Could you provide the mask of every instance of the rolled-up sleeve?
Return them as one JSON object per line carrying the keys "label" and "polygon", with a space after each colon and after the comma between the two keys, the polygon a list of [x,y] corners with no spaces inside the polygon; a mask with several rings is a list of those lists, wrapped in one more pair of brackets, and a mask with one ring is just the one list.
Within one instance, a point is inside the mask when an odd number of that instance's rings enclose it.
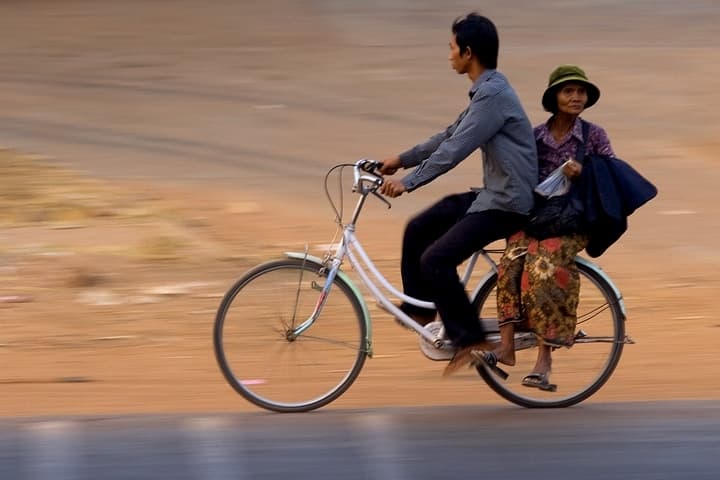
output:
{"label": "rolled-up sleeve", "polygon": [[[416,169],[401,180],[408,192],[428,183],[434,179],[452,169],[471,154],[475,150],[489,141],[502,127],[505,119],[502,108],[493,108],[493,97],[486,97],[473,100],[469,106],[465,115],[460,119],[457,126],[448,137],[440,141],[436,148],[425,160],[421,161]],[[437,136],[430,139],[434,140]]]}

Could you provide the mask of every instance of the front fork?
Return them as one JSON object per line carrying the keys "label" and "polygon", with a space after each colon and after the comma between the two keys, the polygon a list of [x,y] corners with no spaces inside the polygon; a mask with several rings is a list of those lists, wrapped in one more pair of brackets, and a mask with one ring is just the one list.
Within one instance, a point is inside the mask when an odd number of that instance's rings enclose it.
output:
{"label": "front fork", "polygon": [[[304,332],[309,329],[319,316],[325,304],[331,288],[340,267],[340,261],[335,259],[330,262],[330,265],[324,285],[321,285],[313,279],[311,283],[311,287],[320,292],[319,296],[313,311],[308,318],[296,327],[288,329],[286,333],[286,340],[293,341]],[[301,278],[298,285],[298,290],[296,298],[299,299],[300,288],[302,288],[302,276],[305,269],[301,269]],[[323,266],[318,273],[320,276],[327,267]],[[297,300],[295,307],[297,310]],[[296,315],[294,311],[293,317]]]}

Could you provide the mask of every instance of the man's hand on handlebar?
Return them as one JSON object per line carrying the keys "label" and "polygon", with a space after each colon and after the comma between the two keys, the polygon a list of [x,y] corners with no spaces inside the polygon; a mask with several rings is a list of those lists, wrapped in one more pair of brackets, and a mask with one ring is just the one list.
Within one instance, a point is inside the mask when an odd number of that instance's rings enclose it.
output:
{"label": "man's hand on handlebar", "polygon": [[398,156],[382,160],[381,165],[378,170],[380,174],[385,175],[393,175],[401,166],[400,158]]}
{"label": "man's hand on handlebar", "polygon": [[399,196],[407,190],[403,183],[399,180],[389,179],[389,178],[384,180],[384,182],[380,188],[380,192],[384,195],[389,197],[394,198]]}

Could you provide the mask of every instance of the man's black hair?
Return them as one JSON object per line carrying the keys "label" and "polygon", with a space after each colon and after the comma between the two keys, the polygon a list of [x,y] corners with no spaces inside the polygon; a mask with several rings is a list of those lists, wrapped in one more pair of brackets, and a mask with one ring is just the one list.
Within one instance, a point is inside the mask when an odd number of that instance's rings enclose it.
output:
{"label": "man's black hair", "polygon": [[481,65],[489,69],[496,69],[499,46],[499,40],[497,30],[495,26],[491,20],[475,12],[473,12],[464,17],[460,17],[455,20],[452,26],[452,32],[455,36],[455,40],[462,54],[468,48],[477,59]]}

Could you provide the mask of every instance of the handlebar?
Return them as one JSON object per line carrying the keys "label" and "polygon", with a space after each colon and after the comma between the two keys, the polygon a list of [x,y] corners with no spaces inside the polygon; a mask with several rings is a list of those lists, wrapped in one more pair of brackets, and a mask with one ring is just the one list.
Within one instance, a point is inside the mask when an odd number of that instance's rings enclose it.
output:
{"label": "handlebar", "polygon": [[332,208],[336,215],[336,221],[342,225],[343,214],[342,173],[340,175],[340,200],[339,209],[333,200],[328,187],[328,181],[332,172],[339,169],[340,173],[345,167],[353,167],[353,180],[352,192],[361,194],[361,199],[359,200],[351,222],[356,221],[366,197],[371,194],[379,199],[386,204],[388,208],[391,208],[391,203],[376,191],[384,184],[383,176],[379,171],[383,163],[375,160],[367,159],[361,159],[352,164],[346,163],[338,164],[332,167],[327,173],[324,181],[325,193]]}
{"label": "handlebar", "polygon": [[375,160],[367,159],[360,159],[355,163],[353,171],[354,175],[353,191],[365,195],[369,193],[377,197],[391,209],[391,203],[376,191],[383,183],[383,177],[379,170],[383,165],[383,163]]}
{"label": "handlebar", "polygon": [[375,160],[367,159],[361,159],[356,162],[356,166],[362,170],[368,173],[376,173],[376,170],[379,170],[383,165],[383,163]]}
{"label": "handlebar", "polygon": [[382,176],[378,171],[382,164],[383,163],[373,160],[365,159],[361,159],[354,163],[353,174],[354,176],[353,191],[364,193],[364,188],[368,188],[375,190],[381,186],[383,182]]}

